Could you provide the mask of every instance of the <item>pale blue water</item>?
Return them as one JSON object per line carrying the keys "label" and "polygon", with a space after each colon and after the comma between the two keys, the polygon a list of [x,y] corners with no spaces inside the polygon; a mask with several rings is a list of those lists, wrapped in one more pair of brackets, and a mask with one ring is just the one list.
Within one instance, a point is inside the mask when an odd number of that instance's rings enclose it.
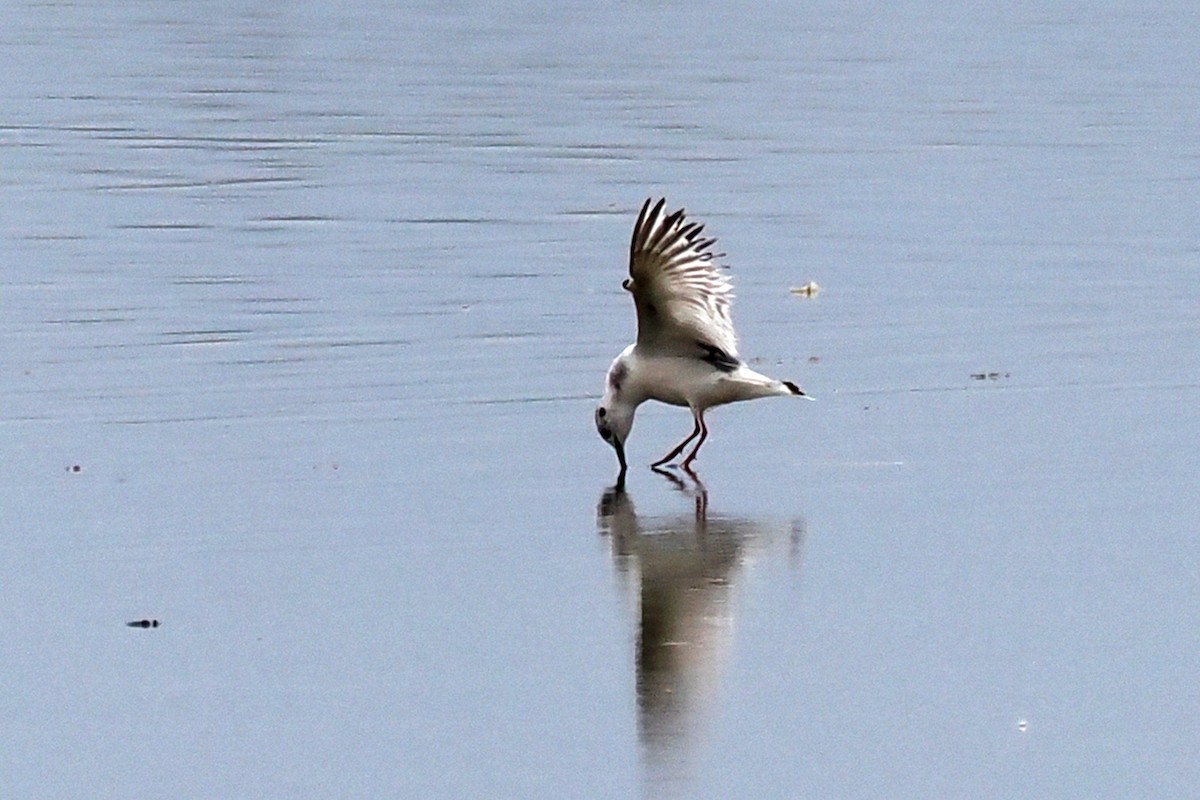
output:
{"label": "pale blue water", "polygon": [[[0,601],[5,662],[0,788],[3,797],[1189,797],[1198,782],[1198,485],[1200,122],[1196,13],[1189,4],[1043,5],[991,11],[930,6],[754,8],[642,3],[598,8],[149,2],[116,5],[12,4],[0,11],[6,80],[0,83]],[[764,401],[714,411],[698,472],[708,493],[634,467],[626,496],[606,495],[616,463],[591,426],[605,367],[633,334],[633,309],[620,286],[630,227],[644,197],[662,193],[706,222],[733,266],[742,352],[764,371],[799,381],[819,402]],[[630,441],[631,462],[646,465],[690,429],[684,411],[646,408]],[[822,287],[813,299],[788,292],[812,280]]]}

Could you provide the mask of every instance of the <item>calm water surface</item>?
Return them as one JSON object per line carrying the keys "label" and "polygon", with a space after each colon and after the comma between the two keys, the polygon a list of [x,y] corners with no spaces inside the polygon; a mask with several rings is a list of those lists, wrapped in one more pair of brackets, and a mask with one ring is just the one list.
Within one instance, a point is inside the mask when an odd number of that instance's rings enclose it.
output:
{"label": "calm water surface", "polygon": [[[1198,478],[1200,326],[1200,89],[1196,11],[1188,4],[1032,5],[1001,11],[823,5],[742,10],[653,2],[606,7],[176,2],[7,4],[0,14],[6,80],[0,84],[0,471],[0,637],[5,655],[3,797],[1189,797],[1200,783]],[[765,371],[800,381],[818,403],[749,403],[713,412],[697,481],[635,468],[625,494],[609,491],[616,467],[590,416],[608,362],[633,336],[633,309],[620,285],[632,217],[646,195],[663,194],[707,222],[733,265],[743,354]],[[649,408],[640,413],[630,457],[646,464],[690,429],[680,409]],[[823,290],[810,299],[788,292],[812,280]]]}

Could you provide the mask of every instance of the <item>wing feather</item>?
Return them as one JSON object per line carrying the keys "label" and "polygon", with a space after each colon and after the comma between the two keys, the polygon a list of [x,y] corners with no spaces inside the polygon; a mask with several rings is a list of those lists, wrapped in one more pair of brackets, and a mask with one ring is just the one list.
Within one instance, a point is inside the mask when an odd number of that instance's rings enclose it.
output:
{"label": "wing feather", "polygon": [[720,354],[718,361],[737,363],[736,339],[731,318],[732,285],[727,273],[714,261],[719,255],[711,251],[717,239],[701,237],[704,225],[686,221],[683,208],[664,216],[665,198],[654,202],[652,197],[642,207],[632,234],[630,250],[630,278],[623,285],[633,294],[638,318],[637,346],[663,352],[711,359],[714,347]]}

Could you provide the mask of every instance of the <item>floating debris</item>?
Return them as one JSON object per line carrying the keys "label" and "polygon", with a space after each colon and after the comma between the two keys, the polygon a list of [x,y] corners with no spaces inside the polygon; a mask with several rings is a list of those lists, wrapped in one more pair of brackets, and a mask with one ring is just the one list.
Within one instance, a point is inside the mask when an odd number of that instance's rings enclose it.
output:
{"label": "floating debris", "polygon": [[81,472],[81,464],[74,464],[67,467],[66,470],[71,473],[77,473]]}
{"label": "floating debris", "polygon": [[1017,730],[1022,733],[1026,732],[1028,728],[1028,724],[1027,720],[1022,718],[1018,720],[1017,725]]}
{"label": "floating debris", "polygon": [[799,296],[812,297],[818,294],[820,287],[815,281],[811,281],[804,285],[790,288],[790,293]]}
{"label": "floating debris", "polygon": [[980,381],[985,380],[997,380],[1011,377],[1011,373],[1007,372],[982,372],[978,373],[972,373],[970,376],[971,379]]}
{"label": "floating debris", "polygon": [[141,620],[137,620],[126,623],[128,627],[137,628],[156,628],[160,626],[160,621],[156,619],[143,619]]}

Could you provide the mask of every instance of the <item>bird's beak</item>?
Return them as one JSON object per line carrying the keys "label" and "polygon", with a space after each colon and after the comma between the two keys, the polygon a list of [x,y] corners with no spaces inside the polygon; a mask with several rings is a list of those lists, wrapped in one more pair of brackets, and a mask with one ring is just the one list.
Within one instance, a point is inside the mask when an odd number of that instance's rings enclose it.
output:
{"label": "bird's beak", "polygon": [[627,469],[627,464],[623,444],[613,436],[612,446],[616,452],[619,463],[620,469],[618,477],[618,485],[623,485],[625,476]]}

